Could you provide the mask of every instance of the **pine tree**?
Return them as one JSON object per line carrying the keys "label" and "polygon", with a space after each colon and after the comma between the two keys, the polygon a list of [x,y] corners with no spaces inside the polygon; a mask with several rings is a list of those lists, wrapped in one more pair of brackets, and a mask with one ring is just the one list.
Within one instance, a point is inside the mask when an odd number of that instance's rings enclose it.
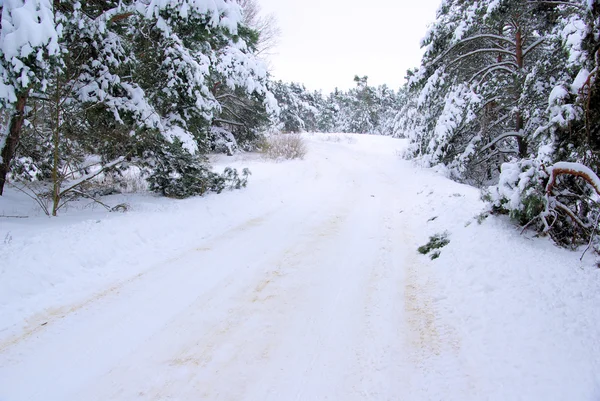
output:
{"label": "pine tree", "polygon": [[[84,176],[89,156],[99,157],[104,165],[123,158],[146,164],[159,153],[151,146],[152,151],[144,151],[143,146],[152,143],[167,147],[175,141],[181,141],[184,150],[192,154],[210,149],[210,127],[235,114],[241,118],[236,122],[246,128],[237,139],[244,144],[253,140],[256,130],[265,125],[275,104],[267,85],[267,70],[256,56],[256,32],[242,23],[242,11],[237,3],[187,0],[152,2],[137,0],[96,2],[90,1],[19,2],[12,0],[4,3],[0,49],[3,53],[3,102],[16,110],[14,118],[19,135],[2,138],[4,174],[17,149],[22,155],[14,165],[16,173],[36,170],[36,177],[53,177],[55,198],[62,192],[61,184],[72,177]],[[37,49],[31,49],[11,36],[11,12],[22,12],[25,8],[33,24],[39,21],[48,37],[39,41]],[[27,70],[8,69],[17,49]],[[29,136],[19,145],[22,124],[26,117],[32,122],[25,135]],[[156,133],[165,140],[154,140]],[[25,84],[21,76],[28,77]],[[44,140],[31,140],[37,136]]]}
{"label": "pine tree", "polygon": [[0,195],[2,195],[7,175],[19,141],[25,117],[27,102],[31,92],[44,91],[47,86],[47,76],[52,67],[54,61],[59,58],[58,35],[51,0],[5,0],[2,5],[2,18],[0,26],[0,107],[5,107],[9,110],[11,115],[7,132],[0,133]]}

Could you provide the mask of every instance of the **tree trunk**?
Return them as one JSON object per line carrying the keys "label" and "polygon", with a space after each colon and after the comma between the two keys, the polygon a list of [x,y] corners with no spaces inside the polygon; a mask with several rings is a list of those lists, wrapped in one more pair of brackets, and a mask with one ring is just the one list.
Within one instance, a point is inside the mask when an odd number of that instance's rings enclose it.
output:
{"label": "tree trunk", "polygon": [[[526,138],[525,138],[521,136],[517,136],[517,140],[519,155],[522,158],[526,158],[528,154],[528,146]],[[520,132],[522,129],[524,124],[523,123],[523,119],[520,112],[517,111],[515,128],[516,132]]]}
{"label": "tree trunk", "polygon": [[57,213],[61,198],[61,192],[60,190],[62,182],[62,178],[59,173],[60,161],[60,139],[61,117],[60,111],[61,103],[61,96],[60,75],[57,72],[55,102],[55,122],[53,132],[53,159],[52,176],[53,186],[52,197],[53,205],[52,216],[57,216]]}
{"label": "tree trunk", "polygon": [[[515,42],[516,46],[515,53],[516,59],[516,63],[518,67],[519,73],[523,68],[524,66],[522,42],[522,33],[519,27],[516,33]],[[519,155],[522,158],[526,158],[528,153],[527,148],[527,140],[523,137],[517,137],[517,140]],[[515,131],[520,133],[523,128],[524,124],[523,118],[521,113],[518,109],[515,118]],[[517,97],[520,97],[521,91],[520,85],[516,88],[516,92]]]}
{"label": "tree trunk", "polygon": [[0,166],[0,197],[3,193],[3,190],[6,182],[6,178],[10,169],[10,164],[14,156],[20,137],[20,135],[25,117],[25,108],[28,96],[28,90],[18,95],[15,111],[10,120],[8,134],[4,145],[0,152],[1,157]]}

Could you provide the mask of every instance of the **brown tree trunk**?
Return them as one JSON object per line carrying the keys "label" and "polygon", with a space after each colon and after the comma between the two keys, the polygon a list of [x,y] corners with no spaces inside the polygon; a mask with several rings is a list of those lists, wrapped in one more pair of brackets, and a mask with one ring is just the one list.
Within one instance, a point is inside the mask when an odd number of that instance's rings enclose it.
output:
{"label": "brown tree trunk", "polygon": [[[519,27],[517,30],[515,39],[516,47],[515,51],[516,61],[519,71],[523,69],[524,66],[522,42],[522,33]],[[517,141],[519,153],[519,157],[523,158],[527,157],[527,140],[523,137],[517,137]],[[523,129],[524,123],[523,118],[521,112],[517,109],[515,120],[515,131],[519,133]],[[516,87],[516,94],[518,98],[520,95],[520,89]]]}
{"label": "brown tree trunk", "polygon": [[61,198],[61,193],[60,189],[62,181],[62,178],[59,173],[60,153],[60,139],[61,117],[60,111],[61,101],[61,96],[60,75],[57,72],[55,102],[55,125],[53,131],[53,161],[52,174],[53,188],[52,195],[53,205],[52,216],[57,216],[57,213]]}
{"label": "brown tree trunk", "polygon": [[3,193],[3,190],[6,182],[6,178],[10,169],[10,164],[14,156],[16,148],[19,142],[20,135],[25,117],[25,108],[28,96],[28,91],[27,91],[20,94],[18,97],[15,110],[10,120],[8,134],[4,146],[0,151],[1,158],[0,167],[0,197]]}

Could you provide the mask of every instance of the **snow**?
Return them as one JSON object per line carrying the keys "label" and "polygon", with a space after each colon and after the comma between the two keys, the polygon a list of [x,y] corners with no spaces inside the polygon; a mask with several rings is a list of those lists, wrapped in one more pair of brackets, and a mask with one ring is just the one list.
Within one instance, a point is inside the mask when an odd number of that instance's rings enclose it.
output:
{"label": "snow", "polygon": [[583,43],[587,34],[588,27],[582,17],[577,13],[570,15],[564,28],[560,33],[565,47],[569,50],[569,64],[575,66],[584,64],[586,57],[586,52]]}
{"label": "snow", "polygon": [[[579,254],[556,248],[548,240],[521,235],[505,218],[489,217],[478,224],[475,218],[483,206],[476,189],[447,180],[431,170],[418,169],[397,155],[408,144],[403,140],[365,135],[305,134],[310,149],[304,161],[273,163],[248,153],[214,159],[216,167],[249,167],[253,174],[247,189],[178,201],[143,194],[116,195],[102,199],[109,204],[130,203],[127,213],[109,213],[76,203],[59,218],[40,217],[32,202],[10,188],[0,200],[0,215],[30,216],[0,220],[0,400],[293,400],[325,399],[340,400],[596,400],[600,398],[600,272],[589,252],[582,262]],[[416,251],[431,235],[448,231],[450,242],[435,261]]]}
{"label": "snow", "polygon": [[581,89],[586,83],[590,77],[590,73],[586,68],[582,68],[577,75],[573,82],[571,86],[571,92],[577,94],[579,93]]}
{"label": "snow", "polygon": [[7,0],[7,4],[2,8],[2,27],[0,37],[1,48],[4,58],[8,61],[14,62],[13,58],[19,57],[25,59],[37,48],[48,45],[50,54],[55,54],[59,51],[58,46],[58,36],[55,29],[51,2],[48,0],[36,0],[32,1],[14,0]]}
{"label": "snow", "polygon": [[35,75],[32,71],[32,65],[26,65],[27,60],[32,54],[36,54],[36,62],[38,67],[44,66],[43,56],[46,52],[50,56],[56,56],[60,51],[58,44],[58,37],[59,33],[55,26],[52,3],[48,0],[7,0],[0,10],[1,19],[0,28],[0,55],[3,59],[0,64],[0,102],[14,103],[17,98],[16,93],[29,86]]}
{"label": "snow", "polygon": [[196,153],[198,149],[197,143],[195,139],[191,133],[178,126],[171,126],[165,131],[164,135],[169,141],[173,142],[176,138],[180,140],[182,144],[182,147],[192,154]]}
{"label": "snow", "polygon": [[549,96],[548,102],[550,105],[561,104],[564,99],[568,98],[569,94],[569,92],[562,86],[557,86],[552,89],[552,90]]}

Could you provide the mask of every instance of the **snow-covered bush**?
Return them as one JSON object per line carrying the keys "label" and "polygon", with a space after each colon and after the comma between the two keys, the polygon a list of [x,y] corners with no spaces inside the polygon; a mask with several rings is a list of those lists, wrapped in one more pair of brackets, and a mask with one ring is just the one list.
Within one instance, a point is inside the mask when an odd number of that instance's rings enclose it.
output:
{"label": "snow-covered bush", "polygon": [[303,159],[307,152],[307,146],[303,137],[298,134],[279,134],[268,137],[263,145],[262,150],[267,157],[274,160],[295,159]]}
{"label": "snow-covered bush", "polygon": [[235,169],[227,168],[222,175],[211,170],[210,166],[205,159],[195,154],[192,154],[183,148],[180,140],[176,139],[165,147],[159,147],[155,153],[155,164],[148,179],[150,190],[160,193],[165,196],[175,198],[183,198],[200,195],[210,192],[220,193],[226,189],[239,189],[246,186],[250,172],[247,168],[243,170],[241,176]]}
{"label": "snow-covered bush", "polygon": [[210,144],[210,151],[217,153],[224,153],[230,156],[239,150],[238,144],[236,140],[234,135],[229,131],[223,128],[219,127],[211,127],[209,131],[209,135],[208,139]]}
{"label": "snow-covered bush", "polygon": [[501,171],[498,184],[490,187],[483,191],[483,198],[491,203],[494,212],[502,214],[509,214],[514,219],[523,225],[528,223],[540,215],[545,209],[545,201],[544,190],[548,175],[542,167],[541,163],[535,160],[528,159],[509,163],[504,163],[501,167]]}
{"label": "snow-covered bush", "polygon": [[543,235],[548,235],[558,244],[573,248],[589,243],[594,244],[596,251],[600,250],[600,239],[597,231],[600,214],[600,180],[592,170],[580,163],[558,162],[549,167],[536,160],[523,160],[513,163],[503,164],[499,184],[488,189],[483,197],[492,203],[493,212],[508,214],[521,224],[535,230]]}

